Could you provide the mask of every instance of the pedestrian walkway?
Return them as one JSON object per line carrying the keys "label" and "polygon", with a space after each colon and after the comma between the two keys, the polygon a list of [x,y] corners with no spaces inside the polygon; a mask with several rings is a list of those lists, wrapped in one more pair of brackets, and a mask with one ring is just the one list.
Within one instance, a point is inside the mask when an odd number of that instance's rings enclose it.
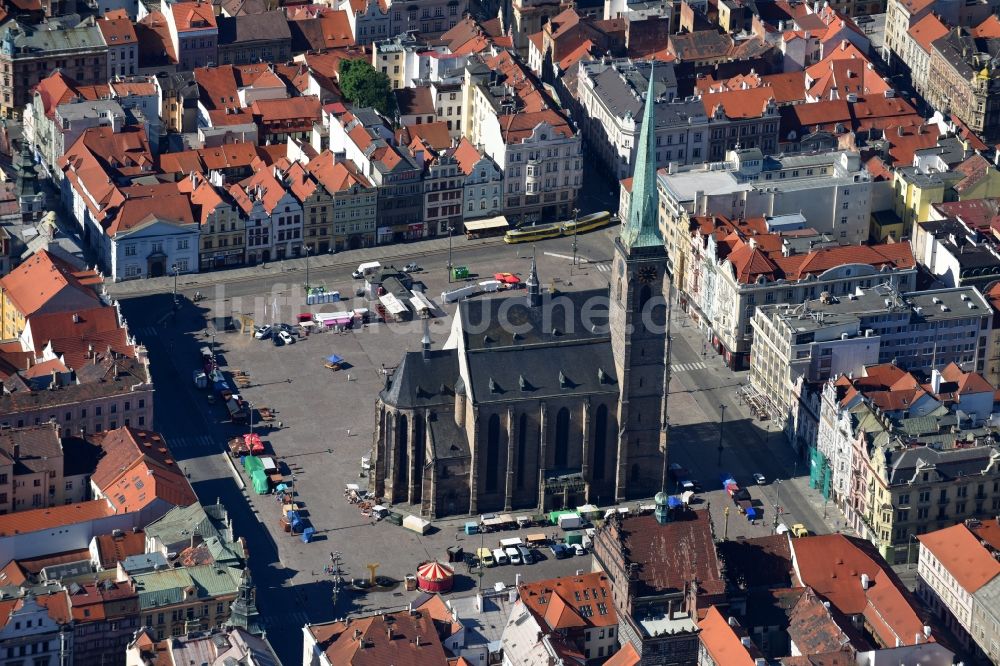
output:
{"label": "pedestrian walkway", "polygon": [[190,436],[177,436],[169,437],[167,441],[168,447],[173,454],[184,453],[194,451],[200,451],[206,453],[212,453],[218,451],[219,445],[212,438],[207,435],[192,435]]}
{"label": "pedestrian walkway", "polygon": [[[333,267],[354,268],[361,263],[376,261],[386,264],[394,263],[401,265],[407,261],[448,251],[450,241],[446,238],[437,238],[415,242],[378,246],[329,254],[272,261],[257,265],[202,273],[182,274],[176,278],[178,290],[207,289],[213,285],[259,279],[263,277],[279,277],[285,274],[304,274],[307,263],[310,270],[320,271]],[[113,283],[107,283],[106,290],[113,298],[126,298],[136,295],[152,293],[169,293],[173,288],[174,276],[159,277]],[[456,235],[451,241],[455,251],[472,247],[503,244],[502,238],[491,238],[471,240]]]}
{"label": "pedestrian walkway", "polygon": [[277,615],[271,614],[264,614],[261,618],[265,628],[269,630],[284,628],[295,628],[300,630],[304,625],[310,621],[308,614],[304,611],[295,611],[289,612],[286,610]]}
{"label": "pedestrian walkway", "polygon": [[698,370],[703,370],[707,368],[706,363],[698,361],[700,362],[693,362],[676,364],[672,364],[671,367],[672,372],[688,372]]}
{"label": "pedestrian walkway", "polygon": [[146,339],[158,336],[159,332],[159,328],[155,326],[148,326],[144,327],[140,327],[132,330],[133,334],[142,339]]}
{"label": "pedestrian walkway", "polygon": [[599,272],[611,272],[611,267],[610,262],[597,262],[592,264]]}

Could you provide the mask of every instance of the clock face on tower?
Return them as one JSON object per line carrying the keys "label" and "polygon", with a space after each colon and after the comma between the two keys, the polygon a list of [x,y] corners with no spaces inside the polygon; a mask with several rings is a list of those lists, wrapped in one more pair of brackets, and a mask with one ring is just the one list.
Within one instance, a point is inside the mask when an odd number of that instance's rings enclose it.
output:
{"label": "clock face on tower", "polygon": [[657,270],[653,267],[646,266],[648,267],[643,267],[638,270],[637,275],[638,280],[646,284],[652,283],[657,277]]}

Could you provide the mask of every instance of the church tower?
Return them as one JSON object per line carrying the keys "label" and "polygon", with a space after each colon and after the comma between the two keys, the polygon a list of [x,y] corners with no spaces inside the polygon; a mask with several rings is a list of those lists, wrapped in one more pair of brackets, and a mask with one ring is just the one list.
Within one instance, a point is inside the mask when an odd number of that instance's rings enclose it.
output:
{"label": "church tower", "polygon": [[242,572],[241,579],[236,597],[231,604],[231,614],[225,625],[231,627],[239,627],[255,635],[261,635],[264,631],[260,615],[256,606],[255,597],[255,592],[249,568],[245,567]]}
{"label": "church tower", "polygon": [[618,463],[616,483],[616,501],[652,495],[660,489],[660,474],[666,441],[664,402],[666,390],[666,324],[667,310],[666,251],[659,227],[655,151],[655,99],[654,68],[651,63],[645,105],[635,163],[631,205],[615,244],[609,310],[612,348],[620,390],[618,409]]}

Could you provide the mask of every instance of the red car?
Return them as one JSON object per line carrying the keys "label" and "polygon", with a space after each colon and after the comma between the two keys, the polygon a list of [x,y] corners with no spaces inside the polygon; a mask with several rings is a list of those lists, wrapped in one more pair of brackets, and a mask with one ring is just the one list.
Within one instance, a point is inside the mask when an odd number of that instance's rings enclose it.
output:
{"label": "red car", "polygon": [[516,285],[521,283],[520,279],[516,276],[510,273],[495,273],[494,278],[495,280],[505,284],[512,285]]}

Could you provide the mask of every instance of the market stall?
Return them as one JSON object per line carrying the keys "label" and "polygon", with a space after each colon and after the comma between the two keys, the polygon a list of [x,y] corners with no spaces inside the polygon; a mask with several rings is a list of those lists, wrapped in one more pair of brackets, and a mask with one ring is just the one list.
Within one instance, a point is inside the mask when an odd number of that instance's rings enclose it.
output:
{"label": "market stall", "polygon": [[446,593],[452,589],[454,578],[454,572],[453,568],[446,564],[435,561],[430,561],[419,566],[416,573],[419,590],[429,592]]}

